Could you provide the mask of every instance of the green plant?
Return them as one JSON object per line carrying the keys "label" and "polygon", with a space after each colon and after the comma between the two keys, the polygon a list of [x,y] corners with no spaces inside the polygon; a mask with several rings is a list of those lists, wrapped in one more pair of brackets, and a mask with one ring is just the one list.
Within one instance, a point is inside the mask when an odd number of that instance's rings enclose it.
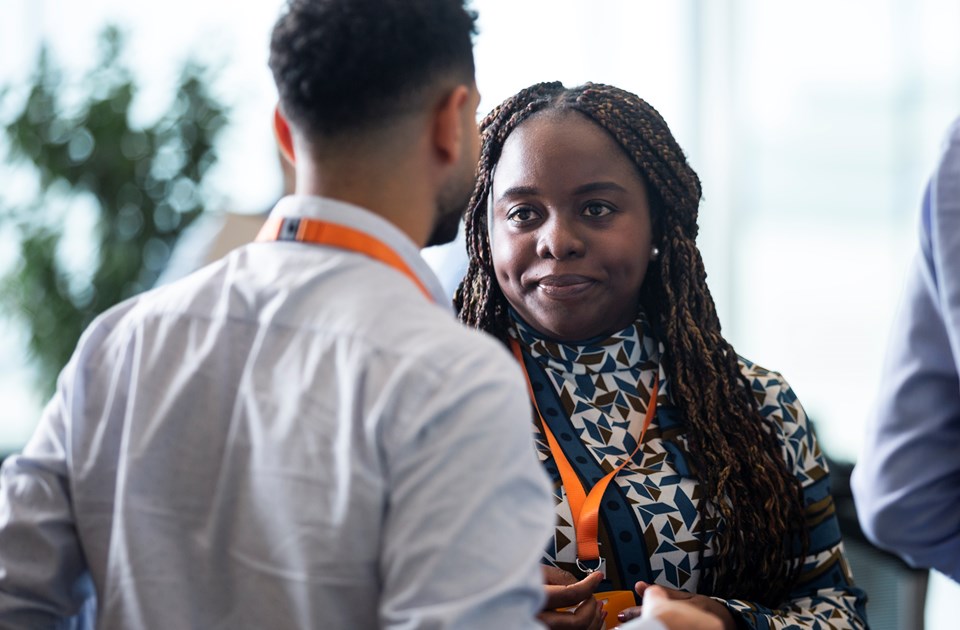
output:
{"label": "green plant", "polygon": [[[41,395],[51,394],[58,373],[69,358],[84,328],[100,313],[120,301],[154,285],[179,235],[203,212],[207,192],[206,175],[216,159],[213,143],[227,122],[227,110],[212,96],[206,71],[194,62],[185,63],[169,110],[148,126],[133,126],[130,112],[138,86],[122,60],[123,36],[113,26],[102,32],[100,60],[80,83],[62,82],[61,73],[44,49],[22,105],[2,124],[8,146],[8,161],[35,175],[39,193],[33,201],[5,209],[0,227],[13,228],[18,233],[19,259],[0,281],[0,304],[28,330],[28,348],[35,362]],[[65,236],[75,241],[83,235],[66,234],[67,213],[76,211],[78,198],[95,213],[92,241],[93,263],[78,268],[64,254]],[[12,93],[8,88],[0,96],[0,105],[10,101]]]}

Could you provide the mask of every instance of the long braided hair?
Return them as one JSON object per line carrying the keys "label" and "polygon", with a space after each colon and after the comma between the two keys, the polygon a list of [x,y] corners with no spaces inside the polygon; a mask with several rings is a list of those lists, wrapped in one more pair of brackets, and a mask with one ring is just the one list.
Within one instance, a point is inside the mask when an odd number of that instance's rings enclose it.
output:
{"label": "long braided hair", "polygon": [[758,403],[741,371],[734,348],[721,336],[721,327],[706,281],[706,274],[696,242],[701,183],[657,110],[635,95],[611,86],[589,83],[571,90],[556,82],[531,85],[497,107],[481,122],[482,144],[477,184],[468,207],[465,227],[470,266],[453,299],[461,321],[506,341],[510,324],[507,301],[498,285],[492,263],[486,211],[494,169],[508,135],[529,117],[543,111],[573,111],[585,116],[613,137],[639,171],[649,193],[655,244],[662,250],[658,262],[649,267],[640,292],[640,305],[665,348],[664,367],[686,427],[687,455],[706,499],[699,503],[701,529],[711,519],[710,505],[725,522],[717,536],[715,564],[702,581],[702,591],[723,597],[748,599],[772,606],[781,603],[799,576],[808,546],[801,485],[783,461],[782,446],[760,415]]}

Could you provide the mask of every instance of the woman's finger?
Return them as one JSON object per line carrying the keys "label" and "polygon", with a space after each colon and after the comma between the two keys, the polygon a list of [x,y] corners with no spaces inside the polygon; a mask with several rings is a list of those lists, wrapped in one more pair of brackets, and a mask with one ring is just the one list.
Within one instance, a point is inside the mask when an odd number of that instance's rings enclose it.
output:
{"label": "woman's finger", "polygon": [[575,610],[569,611],[550,610],[541,612],[537,618],[551,630],[598,630],[602,628],[603,613],[601,604],[591,596],[589,599],[582,602]]}
{"label": "woman's finger", "polygon": [[544,587],[547,597],[543,610],[551,610],[576,606],[585,600],[590,599],[604,577],[598,573],[592,573],[582,580],[573,584],[561,586],[548,584]]}
{"label": "woman's finger", "polygon": [[640,617],[642,613],[642,606],[635,606],[624,609],[617,616],[618,622],[624,622]]}

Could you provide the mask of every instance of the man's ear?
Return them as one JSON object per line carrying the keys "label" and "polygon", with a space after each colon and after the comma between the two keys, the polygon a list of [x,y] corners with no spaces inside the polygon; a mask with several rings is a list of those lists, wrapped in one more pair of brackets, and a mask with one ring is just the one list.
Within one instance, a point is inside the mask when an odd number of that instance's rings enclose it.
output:
{"label": "man's ear", "polygon": [[281,111],[278,104],[274,111],[274,129],[279,149],[286,160],[293,166],[296,162],[291,129],[287,120]]}
{"label": "man's ear", "polygon": [[462,154],[464,141],[464,123],[465,110],[470,104],[470,89],[465,85],[458,85],[445,95],[436,107],[433,122],[433,143],[436,154],[443,163],[452,164],[459,160]]}

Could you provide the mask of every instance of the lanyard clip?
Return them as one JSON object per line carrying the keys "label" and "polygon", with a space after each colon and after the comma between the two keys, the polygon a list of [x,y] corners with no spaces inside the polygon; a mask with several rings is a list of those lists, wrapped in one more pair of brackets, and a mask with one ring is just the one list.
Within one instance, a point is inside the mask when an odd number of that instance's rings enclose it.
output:
{"label": "lanyard clip", "polygon": [[295,217],[287,217],[282,219],[281,225],[276,240],[285,241],[296,241],[300,225],[300,219]]}
{"label": "lanyard clip", "polygon": [[583,561],[578,557],[576,560],[576,565],[580,571],[588,575],[597,572],[601,573],[602,577],[606,578],[606,565],[604,557],[599,557],[596,559]]}

